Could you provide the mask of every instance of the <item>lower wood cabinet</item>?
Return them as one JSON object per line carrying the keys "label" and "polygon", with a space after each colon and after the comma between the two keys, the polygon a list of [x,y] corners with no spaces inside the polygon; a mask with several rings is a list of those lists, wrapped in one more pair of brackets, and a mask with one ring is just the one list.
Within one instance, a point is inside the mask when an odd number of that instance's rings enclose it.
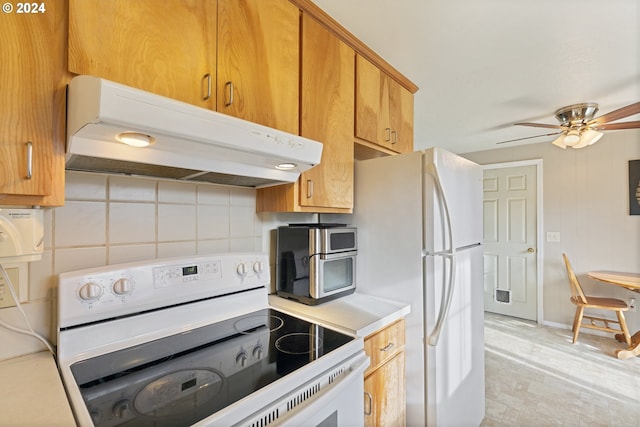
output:
{"label": "lower wood cabinet", "polygon": [[402,319],[365,338],[364,345],[365,351],[370,358],[370,367],[365,371],[364,390],[365,426],[404,426],[406,421],[405,358],[404,346],[405,340],[405,321]]}

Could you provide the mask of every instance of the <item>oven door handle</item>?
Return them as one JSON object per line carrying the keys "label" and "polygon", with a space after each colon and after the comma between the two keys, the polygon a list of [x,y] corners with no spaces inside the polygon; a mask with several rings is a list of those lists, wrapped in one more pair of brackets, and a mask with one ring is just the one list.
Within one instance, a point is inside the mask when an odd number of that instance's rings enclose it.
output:
{"label": "oven door handle", "polygon": [[313,258],[313,256],[317,256],[321,259],[326,260],[333,260],[337,259],[353,257],[357,255],[357,250],[353,250],[355,251],[336,252],[326,253],[320,253],[311,255]]}

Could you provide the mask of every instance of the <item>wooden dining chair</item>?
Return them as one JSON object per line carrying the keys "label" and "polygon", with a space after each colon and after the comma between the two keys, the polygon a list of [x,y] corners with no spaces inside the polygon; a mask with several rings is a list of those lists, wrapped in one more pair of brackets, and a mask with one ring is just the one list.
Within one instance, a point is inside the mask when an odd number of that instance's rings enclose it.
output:
{"label": "wooden dining chair", "polygon": [[[576,307],[572,330],[573,332],[573,343],[576,342],[581,327],[614,333],[622,333],[628,346],[631,346],[631,338],[628,330],[623,312],[628,310],[628,306],[623,300],[612,298],[589,296],[585,295],[569,261],[568,257],[563,252],[563,256],[569,280],[572,295],[570,299]],[[584,315],[584,309],[598,309],[615,311],[617,316],[618,321],[601,317],[589,316]],[[610,328],[611,324],[620,326],[618,329]],[[583,324],[583,319],[588,322]]]}

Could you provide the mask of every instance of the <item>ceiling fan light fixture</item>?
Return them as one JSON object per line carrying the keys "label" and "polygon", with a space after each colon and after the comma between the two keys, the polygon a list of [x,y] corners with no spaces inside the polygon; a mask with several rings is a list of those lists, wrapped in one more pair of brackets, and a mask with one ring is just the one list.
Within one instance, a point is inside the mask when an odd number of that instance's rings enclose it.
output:
{"label": "ceiling fan light fixture", "polygon": [[562,134],[551,143],[563,149],[565,149],[567,146],[564,142],[565,135],[563,134]]}
{"label": "ceiling fan light fixture", "polygon": [[585,145],[583,146],[586,146],[591,145],[598,141],[603,135],[603,133],[601,132],[596,131],[592,129],[587,129],[589,130],[584,131],[581,136],[582,141]]}
{"label": "ceiling fan light fixture", "polygon": [[579,144],[581,140],[579,131],[577,130],[569,130],[565,136],[564,137],[563,143],[568,146],[573,147],[578,144]]}
{"label": "ceiling fan light fixture", "polygon": [[[555,116],[560,124],[549,124],[526,122],[518,122],[514,125],[560,130],[560,136],[554,140],[553,144],[563,149],[569,146],[573,148],[582,148],[592,145],[604,135],[594,129],[605,130],[640,129],[640,121],[628,121],[617,123],[611,123],[630,116],[640,114],[640,101],[609,112],[598,117],[594,117],[598,109],[598,104],[593,102],[588,103],[574,104],[556,110]],[[518,141],[522,139],[535,138],[554,134],[546,134],[506,141],[497,143]]]}
{"label": "ceiling fan light fixture", "polygon": [[572,148],[576,149],[583,148],[589,145],[588,140],[585,138],[581,138],[580,142],[572,146]]}

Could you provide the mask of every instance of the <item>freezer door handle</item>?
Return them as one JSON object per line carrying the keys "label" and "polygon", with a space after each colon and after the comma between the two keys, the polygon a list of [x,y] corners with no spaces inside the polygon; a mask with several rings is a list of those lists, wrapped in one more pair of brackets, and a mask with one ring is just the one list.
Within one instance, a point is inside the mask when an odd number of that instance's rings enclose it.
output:
{"label": "freezer door handle", "polygon": [[449,258],[453,256],[451,251],[449,250],[445,250],[443,251],[423,251],[423,256],[438,256],[445,257]]}

